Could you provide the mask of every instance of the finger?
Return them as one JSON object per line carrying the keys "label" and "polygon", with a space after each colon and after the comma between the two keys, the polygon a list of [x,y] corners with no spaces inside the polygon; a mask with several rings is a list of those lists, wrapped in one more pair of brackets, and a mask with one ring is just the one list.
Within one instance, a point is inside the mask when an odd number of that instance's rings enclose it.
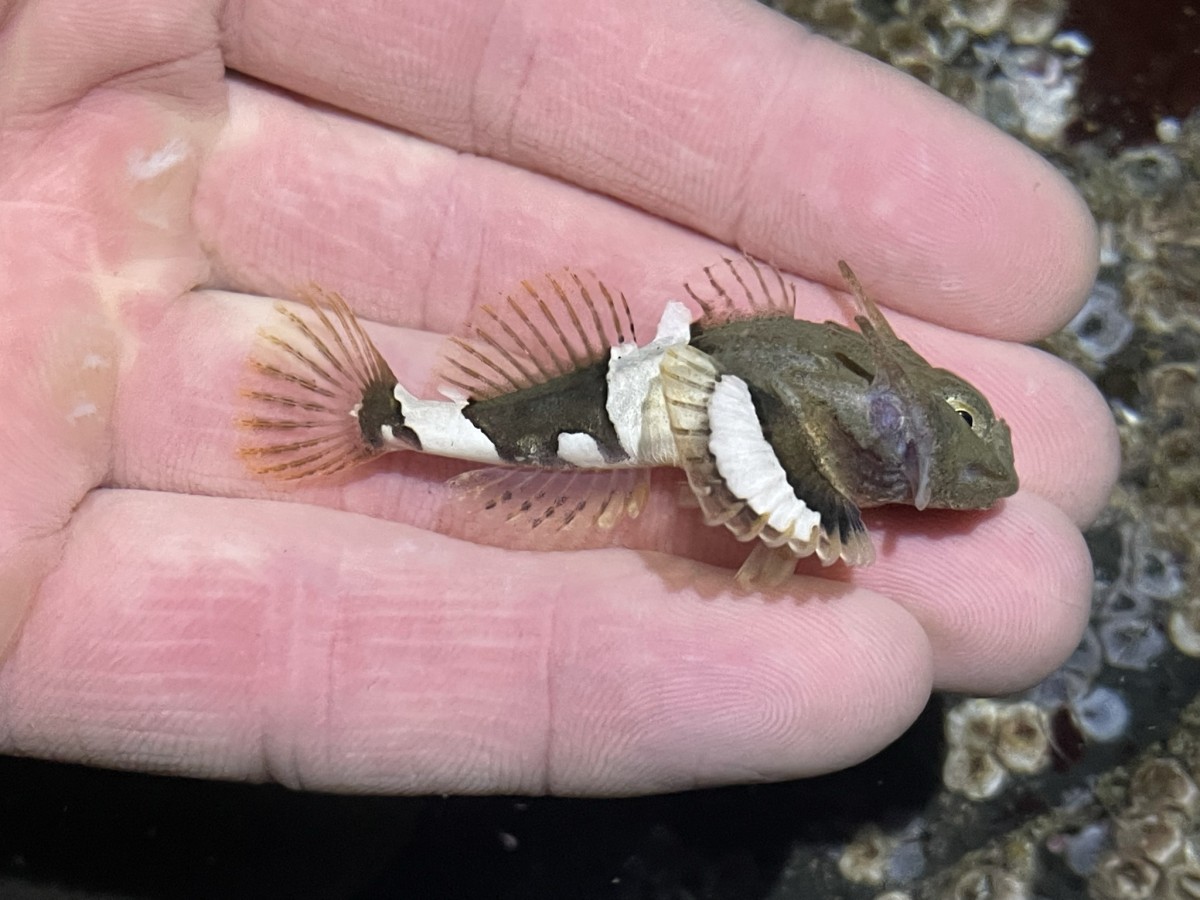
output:
{"label": "finger", "polygon": [[599,191],[775,261],[806,276],[834,281],[836,259],[849,257],[868,279],[893,283],[896,307],[991,335],[1026,338],[1053,330],[1077,307],[1094,276],[1097,256],[1094,227],[1082,202],[1048,163],[914,80],[821,39],[756,3],[627,1],[576,8],[542,0],[453,7],[431,0],[401,7],[377,6],[333,27],[318,3],[294,0],[279,4],[230,3],[224,7],[224,42],[229,65],[260,78],[459,149],[515,163]]}
{"label": "finger", "polygon": [[915,717],[928,697],[928,649],[923,632],[906,612],[869,592],[800,579],[793,587],[803,602],[738,598],[724,592],[724,574],[650,554],[619,551],[579,554],[510,554],[348,514],[289,505],[123,491],[93,493],[75,515],[61,566],[45,584],[17,647],[0,674],[0,742],[6,751],[127,768],[227,778],[271,779],[306,788],[417,792],[627,793],[676,789],[711,783],[793,777],[845,766],[881,748]]}
{"label": "finger", "polygon": [[115,82],[132,94],[143,88],[143,100],[158,94],[171,97],[176,109],[185,105],[191,113],[216,111],[220,103],[218,35],[210,1],[188,0],[163,7],[152,0],[133,0],[101,6],[16,1],[0,6],[0,26],[9,47],[21,50],[0,55],[0,82],[6,89],[0,96],[0,108],[13,115],[18,127],[37,122],[40,115],[49,112],[52,120],[71,112],[75,103],[105,82]]}
{"label": "finger", "polygon": [[1089,618],[1093,578],[1090,555],[1080,533],[1058,508],[1023,490],[1002,502],[998,510],[981,513],[936,512],[911,516],[894,509],[873,511],[866,519],[880,549],[880,560],[870,567],[831,574],[894,599],[922,623],[933,648],[937,689],[978,694],[1002,694],[1027,688],[1058,667],[1076,647]]}

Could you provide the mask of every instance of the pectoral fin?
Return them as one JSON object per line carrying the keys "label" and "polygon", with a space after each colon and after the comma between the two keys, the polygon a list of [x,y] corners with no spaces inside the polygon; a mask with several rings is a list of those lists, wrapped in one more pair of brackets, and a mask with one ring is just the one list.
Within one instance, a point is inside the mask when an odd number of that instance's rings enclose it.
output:
{"label": "pectoral fin", "polygon": [[851,565],[871,563],[875,554],[856,505],[838,494],[793,444],[787,444],[782,458],[762,420],[747,383],[735,376],[722,374],[709,356],[689,345],[668,350],[662,366],[663,392],[680,463],[708,524],[725,526],[741,541],[757,539],[761,542],[737,576],[747,586],[771,586],[783,580],[792,571],[786,560],[816,554],[826,566],[839,559]]}

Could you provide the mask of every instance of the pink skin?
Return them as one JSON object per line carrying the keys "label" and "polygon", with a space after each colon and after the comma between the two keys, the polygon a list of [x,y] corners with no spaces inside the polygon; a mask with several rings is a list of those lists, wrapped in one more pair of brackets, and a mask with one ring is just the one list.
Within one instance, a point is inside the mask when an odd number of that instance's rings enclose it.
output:
{"label": "pink skin", "polygon": [[[549,1],[377,4],[351,14],[323,3],[77,3],[0,2],[0,458],[0,750],[100,765],[352,791],[628,793],[807,775],[851,764],[879,749],[911,723],[933,687],[982,692],[1012,690],[1047,673],[1072,649],[1087,615],[1091,568],[1077,528],[1099,510],[1116,474],[1117,444],[1104,403],[1082,378],[1057,361],[1003,339],[1031,339],[1063,323],[1079,305],[1095,272],[1096,236],[1083,204],[1046,163],[909,79],[819,39],[758,5],[727,0],[637,0],[580,6]],[[736,593],[730,574],[747,549],[673,504],[678,480],[658,477],[649,509],[606,549],[514,553],[512,534],[473,534],[471,512],[441,501],[454,464],[403,453],[336,481],[284,487],[250,476],[235,455],[236,387],[257,326],[271,316],[269,300],[311,280],[344,293],[364,316],[400,377],[420,387],[434,362],[434,338],[519,278],[567,264],[594,269],[624,290],[644,322],[722,249],[731,242],[798,274],[803,314],[844,319],[835,262],[846,257],[915,347],[979,384],[1012,425],[1023,491],[986,515],[879,511],[868,517],[881,560],[864,571],[809,568],[771,596]]]}

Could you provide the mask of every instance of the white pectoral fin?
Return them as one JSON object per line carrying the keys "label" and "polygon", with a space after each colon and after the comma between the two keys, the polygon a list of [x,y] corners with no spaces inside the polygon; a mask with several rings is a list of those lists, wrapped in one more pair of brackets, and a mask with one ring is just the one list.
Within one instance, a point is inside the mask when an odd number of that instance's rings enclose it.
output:
{"label": "white pectoral fin", "polygon": [[825,514],[796,494],[770,442],[766,439],[746,383],[736,376],[722,375],[712,359],[689,345],[666,352],[662,368],[663,392],[680,463],[708,524],[725,526],[741,541],[760,541],[739,573],[738,582],[748,587],[772,587],[790,575],[798,558],[816,554],[826,566],[839,559],[853,566],[873,560],[873,550],[855,506],[835,495],[823,496],[819,507],[834,514]]}

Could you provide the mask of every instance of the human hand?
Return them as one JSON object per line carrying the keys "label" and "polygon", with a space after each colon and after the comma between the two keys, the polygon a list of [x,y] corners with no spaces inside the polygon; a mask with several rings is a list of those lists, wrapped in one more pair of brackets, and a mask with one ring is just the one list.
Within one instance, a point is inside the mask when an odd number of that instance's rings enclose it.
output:
{"label": "human hand", "polygon": [[[0,323],[4,465],[0,469],[0,638],[18,634],[0,673],[0,747],[8,752],[127,768],[355,791],[628,793],[807,775],[855,763],[899,735],[935,688],[996,693],[1034,682],[1070,652],[1087,617],[1091,571],[1077,527],[1099,511],[1116,472],[1116,438],[1104,404],[1084,378],[1057,360],[1013,343],[1052,331],[1078,306],[1095,273],[1096,237],[1083,204],[1047,163],[915,82],[818,38],[753,2],[633,0],[579,7],[545,0],[449,5],[431,0],[342,10],[315,3],[126,3],[98,6],[15,0],[0,8]],[[674,503],[678,478],[658,478],[651,504],[615,549],[524,554],[456,539],[471,523],[442,510],[440,485],[453,463],[397,454],[337,482],[281,488],[251,476],[235,455],[236,388],[257,326],[272,317],[270,297],[314,281],[349,297],[404,383],[422,384],[437,341],[479,303],[526,276],[568,265],[598,271],[650,319],[721,247],[736,246],[800,275],[798,306],[807,318],[844,318],[829,291],[843,257],[892,314],[895,330],[929,358],[976,383],[1011,425],[1022,490],[989,514],[876,510],[867,519],[881,558],[870,569],[807,569],[770,597],[735,592],[731,574],[746,550]]]}

